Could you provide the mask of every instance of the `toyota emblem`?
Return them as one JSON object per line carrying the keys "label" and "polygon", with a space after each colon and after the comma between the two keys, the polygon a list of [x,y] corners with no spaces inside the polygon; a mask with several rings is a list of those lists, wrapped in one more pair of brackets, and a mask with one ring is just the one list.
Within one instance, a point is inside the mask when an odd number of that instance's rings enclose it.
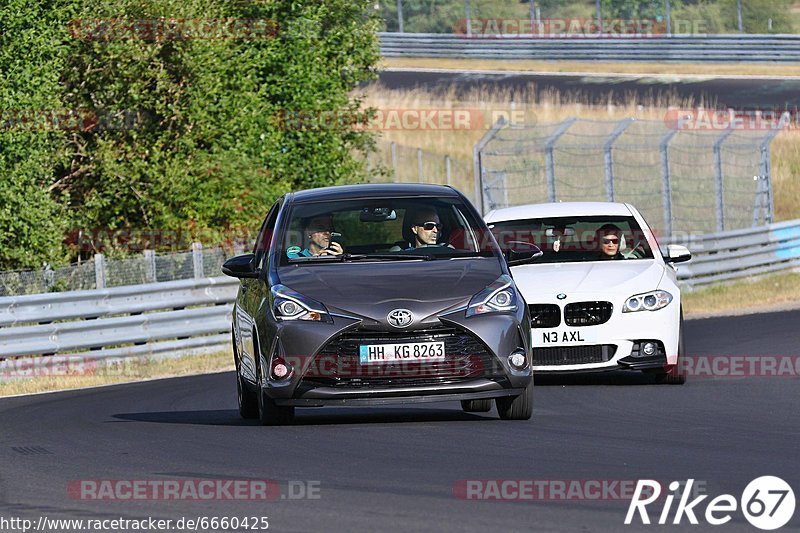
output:
{"label": "toyota emblem", "polygon": [[413,316],[410,310],[404,309],[394,309],[387,315],[387,319],[390,325],[399,328],[403,328],[409,326],[413,321]]}

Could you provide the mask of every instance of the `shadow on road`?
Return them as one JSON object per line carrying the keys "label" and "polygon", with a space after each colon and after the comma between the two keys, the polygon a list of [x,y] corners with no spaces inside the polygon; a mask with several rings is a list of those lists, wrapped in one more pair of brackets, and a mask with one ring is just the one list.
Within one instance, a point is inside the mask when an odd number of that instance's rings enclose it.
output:
{"label": "shadow on road", "polygon": [[[381,407],[369,408],[344,408],[338,407],[316,408],[297,408],[293,426],[317,425],[364,424],[382,423],[387,424],[424,422],[445,422],[484,421],[499,420],[494,412],[477,414],[462,412],[455,403],[452,409],[435,409],[414,407],[392,408]],[[209,410],[124,413],[111,415],[118,420],[169,424],[247,426],[260,426],[259,420],[242,420],[236,409],[228,410]]]}
{"label": "shadow on road", "polygon": [[576,386],[587,385],[594,386],[601,385],[620,386],[643,385],[655,385],[655,375],[640,372],[624,371],[610,371],[605,372],[586,374],[545,374],[539,373],[535,375],[534,381],[536,386],[544,386],[565,385]]}

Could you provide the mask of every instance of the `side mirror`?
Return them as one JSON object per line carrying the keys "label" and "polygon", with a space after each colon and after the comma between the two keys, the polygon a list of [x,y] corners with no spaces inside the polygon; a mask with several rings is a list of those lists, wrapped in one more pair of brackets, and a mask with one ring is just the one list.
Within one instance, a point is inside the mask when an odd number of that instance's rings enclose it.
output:
{"label": "side mirror", "polygon": [[539,247],[532,243],[520,241],[509,241],[509,247],[505,252],[506,259],[509,266],[516,266],[529,263],[543,255],[543,253]]}
{"label": "side mirror", "polygon": [[675,245],[671,244],[667,246],[667,256],[664,257],[664,261],[667,263],[678,263],[685,262],[690,260],[692,256],[688,249],[684,246],[680,245]]}
{"label": "side mirror", "polygon": [[237,278],[257,278],[259,274],[255,271],[254,264],[255,255],[251,253],[238,256],[229,259],[223,264],[221,269],[223,274]]}

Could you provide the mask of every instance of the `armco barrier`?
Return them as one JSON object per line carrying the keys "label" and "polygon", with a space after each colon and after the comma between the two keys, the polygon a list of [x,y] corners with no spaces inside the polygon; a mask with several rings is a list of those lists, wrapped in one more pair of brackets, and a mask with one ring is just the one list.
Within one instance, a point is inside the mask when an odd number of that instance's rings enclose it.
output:
{"label": "armco barrier", "polygon": [[[35,361],[39,355],[71,354],[86,359],[122,358],[229,348],[232,304],[236,296],[238,281],[227,277],[217,277],[165,282],[97,290],[52,293],[0,298],[0,360],[21,357]],[[673,239],[674,243],[687,244],[693,254],[692,262],[677,265],[679,280],[686,286],[695,286],[800,267],[800,219],[766,226],[691,237],[687,240]]]}
{"label": "armco barrier", "polygon": [[190,348],[224,346],[230,338],[231,311],[239,281],[227,277],[195,279],[93,290],[30,295],[0,298],[0,358],[49,354],[79,353],[89,358],[119,357],[145,355]]}
{"label": "armco barrier", "polygon": [[800,35],[785,34],[767,35],[726,35],[647,37],[622,36],[618,38],[602,37],[564,37],[546,38],[538,36],[471,36],[452,34],[442,34],[380,33],[380,49],[383,57],[398,57],[502,59],[625,61],[674,62],[800,62]]}
{"label": "armco barrier", "polygon": [[690,237],[688,245],[693,255],[692,262],[677,265],[679,280],[688,286],[694,286],[773,272],[800,267],[800,219],[764,226]]}

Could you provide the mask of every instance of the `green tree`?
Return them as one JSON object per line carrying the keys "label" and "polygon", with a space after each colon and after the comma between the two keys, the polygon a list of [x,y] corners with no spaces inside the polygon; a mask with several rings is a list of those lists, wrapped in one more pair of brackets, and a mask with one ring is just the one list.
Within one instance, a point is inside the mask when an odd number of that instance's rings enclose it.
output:
{"label": "green tree", "polygon": [[54,181],[53,168],[67,157],[67,149],[63,132],[54,124],[63,109],[59,76],[68,57],[65,48],[59,45],[67,36],[66,28],[59,25],[57,13],[69,13],[72,7],[70,2],[47,2],[43,0],[8,0],[0,11],[0,269],[41,267],[43,262],[57,263],[63,260],[62,240],[66,224],[66,211],[50,191]]}

